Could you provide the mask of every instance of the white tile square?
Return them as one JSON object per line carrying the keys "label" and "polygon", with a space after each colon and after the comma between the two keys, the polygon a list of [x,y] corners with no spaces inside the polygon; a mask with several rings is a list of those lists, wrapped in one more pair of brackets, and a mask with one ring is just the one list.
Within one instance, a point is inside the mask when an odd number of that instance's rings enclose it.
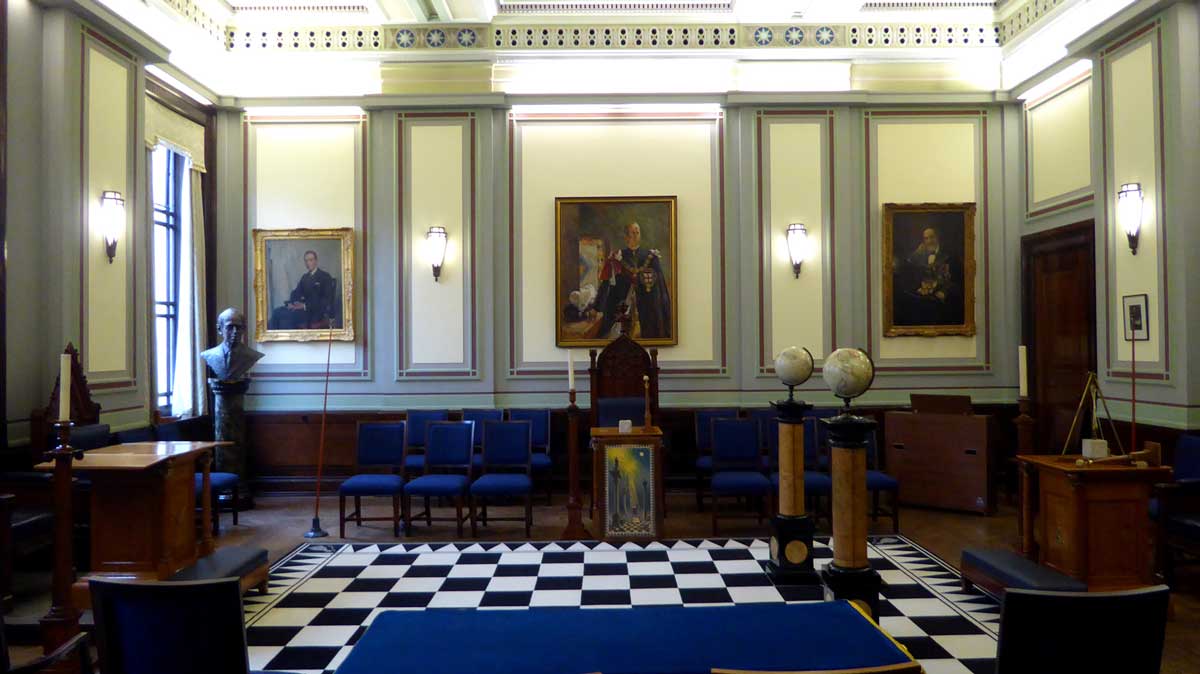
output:
{"label": "white tile square", "polygon": [[644,589],[632,589],[630,594],[631,596],[631,605],[636,606],[667,605],[678,605],[682,604],[682,599],[678,588],[646,588]]}
{"label": "white tile square", "polygon": [[919,661],[924,670],[925,674],[971,674],[970,670],[957,660],[953,659],[921,659]]}
{"label": "white tile square", "polygon": [[751,555],[757,560],[765,560],[769,558],[769,548],[756,546],[750,548]]}
{"label": "white tile square", "polygon": [[491,578],[495,573],[497,565],[491,564],[456,564],[450,571],[448,578]]}
{"label": "white tile square", "polygon": [[401,565],[380,565],[367,567],[361,571],[358,578],[371,579],[389,578],[393,579],[403,577],[410,567]]}
{"label": "white tile square", "polygon": [[334,597],[326,606],[326,608],[336,609],[347,608],[375,608],[382,602],[387,593],[385,592],[343,592]]}
{"label": "white tile square", "polygon": [[507,552],[501,554],[499,565],[518,564],[522,564],[526,565],[533,564],[540,564],[542,560],[542,552]]}
{"label": "white tile square", "polygon": [[281,651],[283,647],[278,647],[250,646],[248,649],[249,665],[252,670],[263,670],[276,655]]}
{"label": "white tile square", "polygon": [[919,599],[889,599],[890,603],[905,616],[914,617],[955,616],[959,615],[954,609],[939,599],[935,598],[923,598]]}
{"label": "white tile square", "polygon": [[727,589],[735,604],[758,603],[778,603],[784,600],[776,588],[772,586],[752,586],[750,587],[729,587]]}
{"label": "white tile square", "polygon": [[625,553],[620,551],[589,551],[584,553],[584,564],[610,563],[626,563],[626,558]]}
{"label": "white tile square", "polygon": [[452,565],[456,564],[460,556],[459,552],[437,552],[433,553],[428,553],[420,554],[413,563],[414,566],[439,566]]}
{"label": "white tile square", "polygon": [[428,605],[429,608],[477,608],[482,600],[484,592],[480,591],[455,591],[453,592],[440,592],[435,595]]}
{"label": "white tile square", "polygon": [[762,573],[763,569],[759,562],[755,560],[719,560],[714,562],[718,572],[725,574],[756,573]]}
{"label": "white tile square", "polygon": [[537,578],[532,576],[527,577],[495,577],[491,579],[486,591],[534,591],[537,582]]}
{"label": "white tile square", "polygon": [[651,575],[673,575],[672,565],[668,562],[631,562],[627,564],[627,573],[632,576]]}
{"label": "white tile square", "polygon": [[878,572],[883,582],[888,585],[912,585],[917,582],[904,571],[899,569],[887,569]]}
{"label": "white tile square", "polygon": [[530,602],[530,607],[552,607],[556,606],[569,607],[576,607],[580,605],[582,600],[580,590],[544,590],[533,592]]}
{"label": "white tile square", "polygon": [[629,576],[619,575],[605,575],[601,576],[583,576],[582,590],[626,590],[630,589],[630,583]]}
{"label": "white tile square", "polygon": [[538,573],[539,577],[574,577],[583,576],[585,566],[581,563],[556,563],[554,564],[544,564],[539,567]]}
{"label": "white tile square", "polygon": [[279,626],[294,627],[304,627],[310,624],[322,610],[321,608],[276,608],[264,613],[254,626],[263,627],[275,627]]}
{"label": "white tile square", "polygon": [[995,658],[997,653],[997,641],[988,635],[939,635],[931,637],[954,657],[960,659],[987,658]]}
{"label": "white tile square", "polygon": [[359,627],[355,625],[343,626],[311,626],[301,629],[288,643],[288,647],[311,646],[327,647],[334,646],[345,646]]}
{"label": "white tile square", "polygon": [[355,579],[349,578],[312,578],[299,584],[293,591],[307,593],[317,593],[342,592]]}
{"label": "white tile square", "polygon": [[891,636],[896,638],[905,637],[923,637],[927,634],[908,618],[900,616],[884,616],[879,618],[879,624],[882,629]]}
{"label": "white tile square", "polygon": [[378,557],[378,553],[344,553],[335,556],[327,562],[327,566],[336,566],[340,567],[353,566],[358,566],[363,567],[371,565]]}
{"label": "white tile square", "polygon": [[400,578],[392,588],[390,592],[437,592],[441,587],[445,579],[439,578],[413,577],[415,578]]}
{"label": "white tile square", "polygon": [[719,574],[680,574],[675,577],[678,588],[684,589],[707,588],[718,588],[725,587],[724,581]]}
{"label": "white tile square", "polygon": [[674,562],[705,561],[711,561],[711,556],[707,550],[701,550],[692,549],[688,550],[669,550],[667,554],[669,561]]}

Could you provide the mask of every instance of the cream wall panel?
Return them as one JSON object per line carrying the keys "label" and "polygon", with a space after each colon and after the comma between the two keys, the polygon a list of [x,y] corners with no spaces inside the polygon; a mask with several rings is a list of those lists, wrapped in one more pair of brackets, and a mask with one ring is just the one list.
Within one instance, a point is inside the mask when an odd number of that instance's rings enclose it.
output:
{"label": "cream wall panel", "polygon": [[[768,257],[770,264],[771,329],[767,355],[773,356],[785,347],[795,345],[807,347],[818,362],[825,354],[825,323],[815,318],[824,316],[824,271],[819,242],[824,240],[824,224],[827,214],[822,169],[826,155],[822,140],[824,125],[816,121],[771,121],[767,125],[769,155],[769,197],[767,219],[770,247]],[[798,222],[806,224],[812,252],[804,261],[800,278],[794,278],[785,234],[788,223]]]}
{"label": "cream wall panel", "polygon": [[1032,203],[1038,203],[1090,187],[1091,181],[1090,103],[1091,99],[1091,80],[1087,79],[1028,110],[1030,190]]}
{"label": "cream wall panel", "polygon": [[[978,159],[977,154],[977,124],[970,122],[941,122],[898,121],[878,123],[875,136],[877,147],[873,161],[876,167],[877,185],[873,222],[881,223],[883,203],[956,202],[977,202]],[[977,355],[976,338],[964,336],[938,337],[886,337],[881,339],[878,354],[883,359],[973,359]],[[881,263],[878,255],[872,255],[871,284],[877,300],[874,304],[874,326],[882,325]],[[984,238],[980,222],[984,216],[981,207],[977,212],[975,226],[978,265],[975,281],[977,307],[983,302],[980,280],[983,266],[978,254],[978,243]],[[881,251],[881,230],[875,226],[872,233],[871,250]],[[988,330],[987,324],[977,321],[979,331]]]}
{"label": "cream wall panel", "polygon": [[[120,372],[129,369],[130,319],[129,276],[133,248],[129,225],[134,207],[133,195],[129,185],[131,112],[130,103],[132,73],[128,62],[114,58],[101,48],[89,45],[86,55],[86,188],[84,196],[87,216],[85,258],[87,267],[85,363],[87,372]],[[126,200],[126,223],[119,239],[117,255],[111,264],[104,251],[100,213],[100,196],[106,189],[120,192]]]}
{"label": "cream wall panel", "polygon": [[[251,189],[254,196],[253,226],[260,229],[329,228],[357,226],[356,197],[361,179],[356,135],[357,123],[265,123],[255,125],[252,138],[255,145]],[[262,364],[323,364],[327,356],[327,343],[266,342],[255,346],[265,354]],[[356,345],[351,342],[334,342],[330,359],[333,364],[355,363]],[[357,309],[363,305],[359,297],[356,307],[357,333],[365,332],[367,319]],[[248,269],[248,284],[253,287],[252,270]],[[362,253],[359,249],[355,254],[362,260]]]}
{"label": "cream wall panel", "polygon": [[564,362],[565,354],[555,346],[555,313],[558,309],[554,295],[555,228],[554,197],[674,195],[678,197],[677,249],[678,297],[673,298],[673,310],[678,312],[679,342],[676,347],[659,347],[660,361],[705,361],[713,359],[714,318],[712,297],[719,292],[719,282],[712,273],[714,229],[714,139],[712,119],[699,121],[607,122],[522,122],[520,154],[520,241],[521,253],[522,357],[524,361]]}
{"label": "cream wall panel", "polygon": [[[464,228],[464,166],[463,156],[464,136],[462,123],[457,121],[447,124],[412,124],[409,140],[410,209],[411,221],[409,246],[413,254],[409,274],[412,302],[409,318],[412,339],[411,356],[413,362],[423,364],[460,363],[464,360],[463,335],[465,314],[463,254]],[[448,244],[440,281],[434,281],[430,264],[424,252],[426,230],[435,224],[445,227],[448,233]]]}
{"label": "cream wall panel", "polygon": [[[1122,233],[1116,234],[1113,243],[1116,289],[1108,315],[1119,361],[1131,360],[1130,342],[1124,341],[1122,295],[1148,293],[1152,334],[1150,341],[1138,343],[1138,362],[1158,362],[1160,355],[1160,335],[1155,328],[1161,326],[1159,274],[1159,226],[1156,206],[1158,202],[1157,151],[1158,147],[1156,74],[1152,42],[1148,41],[1113,59],[1110,66],[1113,181],[1111,187],[1110,217],[1116,219],[1116,192],[1123,183],[1139,182],[1144,192],[1143,217],[1137,255],[1132,254]],[[1112,222],[1109,232],[1118,232],[1118,223]]]}

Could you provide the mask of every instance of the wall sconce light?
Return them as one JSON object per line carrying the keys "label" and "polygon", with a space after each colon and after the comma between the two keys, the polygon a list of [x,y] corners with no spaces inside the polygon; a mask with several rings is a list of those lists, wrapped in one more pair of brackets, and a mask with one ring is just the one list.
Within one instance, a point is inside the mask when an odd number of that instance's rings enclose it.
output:
{"label": "wall sconce light", "polygon": [[1132,254],[1136,255],[1143,214],[1143,191],[1140,183],[1127,183],[1122,185],[1117,195],[1117,212],[1118,224],[1125,231]]}
{"label": "wall sconce light", "polygon": [[427,232],[426,237],[427,254],[432,265],[433,276],[436,283],[439,279],[442,267],[444,262],[448,239],[448,236],[445,228],[441,226],[431,226]]}
{"label": "wall sconce light", "polygon": [[99,223],[107,257],[110,265],[115,258],[117,246],[120,235],[124,232],[126,223],[125,210],[125,201],[119,191],[105,190],[101,196],[101,206],[99,216]]}
{"label": "wall sconce light", "polygon": [[786,237],[789,255],[792,265],[795,278],[799,277],[801,270],[802,264],[808,252],[808,234],[806,226],[800,223],[793,223],[788,225],[786,233]]}

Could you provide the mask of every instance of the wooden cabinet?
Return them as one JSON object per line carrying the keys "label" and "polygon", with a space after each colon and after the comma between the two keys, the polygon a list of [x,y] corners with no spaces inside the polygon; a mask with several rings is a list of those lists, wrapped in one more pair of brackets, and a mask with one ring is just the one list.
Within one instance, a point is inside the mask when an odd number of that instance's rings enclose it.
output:
{"label": "wooden cabinet", "polygon": [[992,465],[990,443],[992,419],[989,415],[975,415],[915,413],[894,411],[885,413],[885,437],[884,450],[887,472],[900,480],[899,499],[902,504],[934,507],[990,514],[994,509],[994,492],[992,488]]}

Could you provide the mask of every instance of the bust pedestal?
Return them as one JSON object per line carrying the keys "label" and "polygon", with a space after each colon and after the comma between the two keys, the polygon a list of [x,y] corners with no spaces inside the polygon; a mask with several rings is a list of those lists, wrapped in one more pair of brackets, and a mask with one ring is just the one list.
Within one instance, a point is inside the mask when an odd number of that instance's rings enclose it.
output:
{"label": "bust pedestal", "polygon": [[208,378],[209,385],[214,394],[214,408],[213,412],[215,440],[234,443],[216,448],[215,465],[214,470],[218,472],[236,473],[243,481],[246,477],[246,435],[244,405],[244,395],[249,387],[249,379],[225,381],[214,378]]}
{"label": "bust pedestal", "polygon": [[779,475],[778,512],[772,520],[772,534],[770,542],[770,558],[767,564],[767,573],[777,585],[819,584],[820,580],[814,568],[811,553],[813,545],[814,523],[805,508],[804,473],[804,415],[813,406],[790,398],[773,404],[779,418]]}
{"label": "bust pedestal", "polygon": [[867,435],[877,426],[875,421],[850,414],[848,410],[835,418],[820,420],[828,427],[832,452],[833,503],[833,537],[834,559],[820,573],[825,586],[827,599],[847,599],[865,609],[873,620],[878,620],[878,608],[881,577],[870,565],[867,553],[867,534],[866,445]]}

